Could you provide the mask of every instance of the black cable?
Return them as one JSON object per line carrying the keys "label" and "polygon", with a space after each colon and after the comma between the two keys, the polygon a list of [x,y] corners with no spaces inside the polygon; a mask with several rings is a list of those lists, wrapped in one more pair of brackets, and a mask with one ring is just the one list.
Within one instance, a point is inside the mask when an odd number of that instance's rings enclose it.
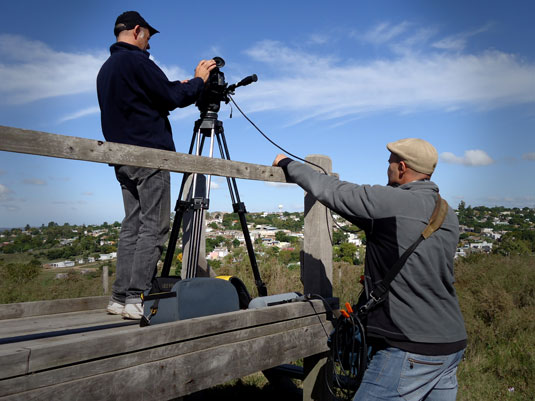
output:
{"label": "black cable", "polygon": [[[364,325],[357,314],[351,313],[348,318],[341,316],[334,321],[334,329],[329,336],[323,323],[321,322],[323,329],[327,336],[331,351],[329,356],[333,365],[332,372],[325,371],[325,379],[328,390],[336,400],[340,400],[336,393],[336,389],[331,386],[329,378],[331,373],[334,385],[343,394],[343,400],[351,401],[362,380],[368,361],[368,347],[366,341]],[[318,294],[306,294],[297,298],[291,300],[291,302],[304,301],[310,301],[313,299],[318,299],[322,301],[326,309],[334,315],[334,312],[327,300]]]}
{"label": "black cable", "polygon": [[[244,113],[232,97],[232,96],[228,95],[229,98],[239,111],[244,117],[263,137],[280,150],[289,155],[303,162],[311,165],[316,167],[322,171],[326,175],[328,175],[327,171],[321,166],[317,164],[302,158],[290,152],[283,148],[272,140]],[[331,234],[329,231],[330,241],[331,245],[333,245],[333,239]],[[328,227],[328,214],[326,214],[327,225]],[[232,112],[232,106],[231,108],[231,114]],[[332,216],[332,210],[331,212],[331,218]],[[327,208],[329,211],[331,209]]]}
{"label": "black cable", "polygon": [[273,145],[285,153],[303,162],[314,166],[318,168],[324,172],[324,174],[328,175],[327,171],[322,167],[316,164],[293,154],[280,146],[267,136],[240,108],[232,97],[233,96],[227,95],[239,111],[250,124],[267,140]]}

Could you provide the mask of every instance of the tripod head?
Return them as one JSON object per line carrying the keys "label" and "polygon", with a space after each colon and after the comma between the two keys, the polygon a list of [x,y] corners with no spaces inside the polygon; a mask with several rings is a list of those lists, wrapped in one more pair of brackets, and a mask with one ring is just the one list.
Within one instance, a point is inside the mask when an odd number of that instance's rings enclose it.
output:
{"label": "tripod head", "polygon": [[233,95],[236,88],[241,86],[245,86],[257,81],[257,75],[255,74],[246,77],[236,84],[228,85],[225,79],[224,73],[220,69],[225,65],[225,61],[220,57],[214,57],[213,59],[216,63],[216,67],[211,71],[204,89],[196,103],[196,105],[200,112],[202,118],[209,112],[213,112],[217,113],[219,111],[221,102],[229,103],[230,100],[229,95]]}

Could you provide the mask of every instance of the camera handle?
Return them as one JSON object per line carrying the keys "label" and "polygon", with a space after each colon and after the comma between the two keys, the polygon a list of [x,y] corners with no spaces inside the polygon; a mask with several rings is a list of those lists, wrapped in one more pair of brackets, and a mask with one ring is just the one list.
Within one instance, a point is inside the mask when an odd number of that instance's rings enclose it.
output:
{"label": "camera handle", "polygon": [[[162,272],[162,276],[169,276],[170,269],[184,214],[189,210],[193,210],[190,238],[188,246],[188,255],[185,278],[196,277],[203,226],[204,212],[209,206],[209,199],[211,176],[206,176],[206,196],[196,196],[199,177],[197,173],[193,174],[184,174],[175,209],[175,217],[171,232]],[[195,155],[201,156],[206,137],[210,137],[210,144],[209,157],[213,157],[213,147],[216,140],[221,159],[231,160],[223,128],[223,123],[219,120],[216,112],[209,111],[201,114],[201,118],[195,122],[194,131],[188,154],[193,154],[194,146],[196,150]],[[244,204],[240,198],[235,177],[226,177],[227,182],[234,212],[238,214],[259,297],[260,296],[267,296],[267,289],[261,278],[245,216],[247,212]],[[187,179],[192,175],[191,189],[186,196],[186,200],[182,201],[183,194]]]}

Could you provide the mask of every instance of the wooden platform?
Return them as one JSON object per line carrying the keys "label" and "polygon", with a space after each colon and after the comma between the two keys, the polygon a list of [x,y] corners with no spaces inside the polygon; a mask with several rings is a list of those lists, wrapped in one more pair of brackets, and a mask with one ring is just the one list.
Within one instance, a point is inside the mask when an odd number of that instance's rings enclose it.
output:
{"label": "wooden platform", "polygon": [[327,336],[332,326],[326,319],[325,309],[320,301],[300,302],[253,310],[247,310],[139,328],[137,324],[105,313],[106,296],[72,300],[48,301],[0,306],[0,380],[0,400],[165,400],[189,394],[243,376],[327,351]]}

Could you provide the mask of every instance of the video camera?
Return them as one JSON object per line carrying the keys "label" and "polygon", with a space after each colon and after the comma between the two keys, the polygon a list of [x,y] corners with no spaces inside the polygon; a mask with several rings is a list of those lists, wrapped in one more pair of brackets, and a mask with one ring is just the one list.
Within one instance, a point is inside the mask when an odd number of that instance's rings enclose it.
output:
{"label": "video camera", "polygon": [[225,65],[225,61],[220,57],[214,57],[213,59],[216,63],[216,67],[211,71],[208,80],[206,81],[204,89],[196,103],[197,108],[199,109],[202,115],[209,111],[217,113],[220,108],[220,102],[229,103],[230,100],[229,95],[233,95],[236,88],[242,86],[248,85],[258,80],[256,73],[242,79],[239,83],[233,84],[229,86],[225,80],[224,73],[219,70]]}

